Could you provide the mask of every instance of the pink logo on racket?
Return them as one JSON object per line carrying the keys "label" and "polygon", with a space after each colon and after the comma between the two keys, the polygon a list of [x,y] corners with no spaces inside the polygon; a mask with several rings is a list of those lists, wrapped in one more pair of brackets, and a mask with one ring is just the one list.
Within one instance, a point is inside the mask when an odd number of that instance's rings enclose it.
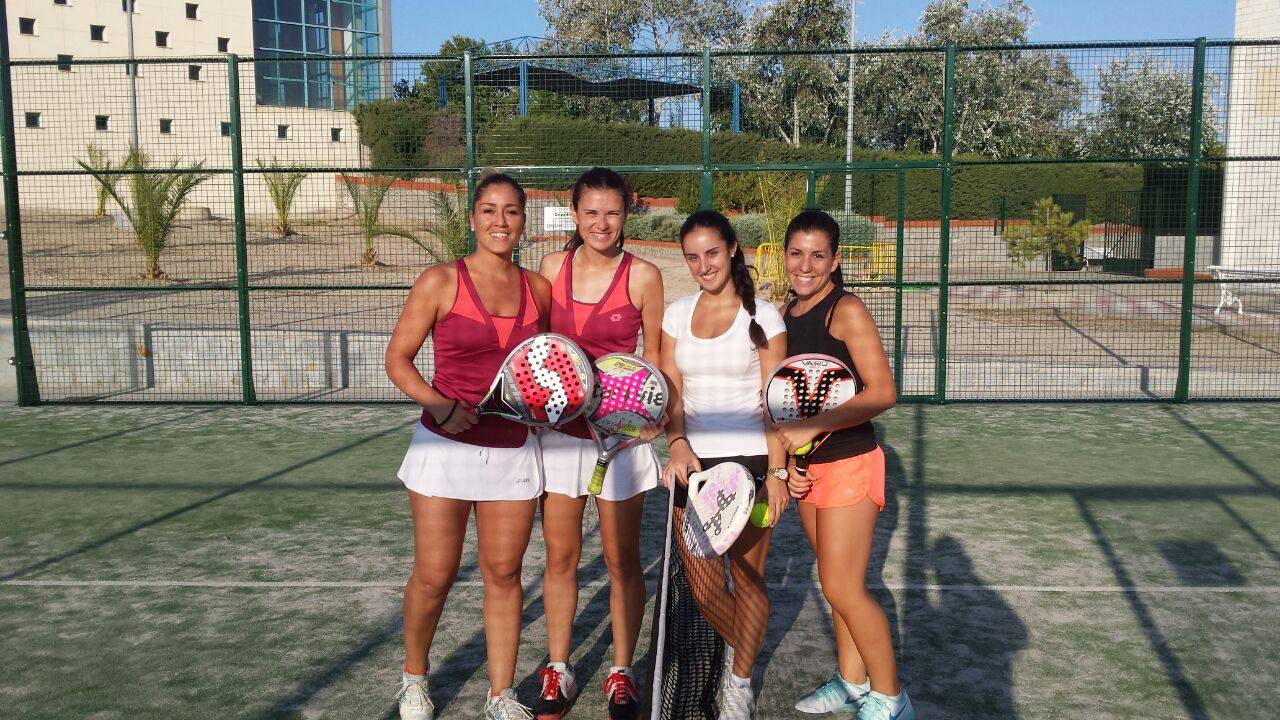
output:
{"label": "pink logo on racket", "polygon": [[601,389],[601,399],[595,417],[602,417],[621,411],[633,412],[644,416],[648,411],[642,402],[639,393],[650,376],[649,371],[641,369],[624,377],[602,374],[597,378]]}

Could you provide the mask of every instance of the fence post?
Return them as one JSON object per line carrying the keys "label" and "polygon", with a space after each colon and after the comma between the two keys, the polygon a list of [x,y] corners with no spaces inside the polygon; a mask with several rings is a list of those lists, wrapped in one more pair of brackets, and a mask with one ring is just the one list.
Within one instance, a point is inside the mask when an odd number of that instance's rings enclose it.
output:
{"label": "fence post", "polygon": [[935,382],[935,401],[941,404],[946,401],[949,289],[950,219],[952,209],[954,108],[955,62],[956,45],[948,42],[945,52],[944,88],[943,166],[940,228],[938,324],[938,339]]}
{"label": "fence post", "polygon": [[712,209],[713,181],[710,165],[712,161],[711,152],[711,78],[712,58],[709,49],[704,49],[702,57],[702,88],[701,109],[702,157],[700,179],[700,209]]}
{"label": "fence post", "polygon": [[[471,50],[466,50],[463,57],[464,91],[464,108],[466,143],[466,162],[465,169],[467,188],[467,207],[470,208],[474,198],[476,155],[473,110],[473,96],[472,57]],[[474,253],[476,242],[474,231],[469,231],[470,241],[470,251]]]}
{"label": "fence post", "polygon": [[[816,193],[816,174],[814,170],[809,170],[806,176],[806,208],[817,208]],[[848,171],[846,168],[846,175],[851,176]]]}
{"label": "fence post", "polygon": [[10,69],[10,52],[6,6],[0,2],[0,110],[4,114],[0,124],[7,245],[10,276],[14,367],[17,390],[17,400],[20,405],[38,405],[41,401],[27,322],[25,280],[23,264],[19,199],[19,181],[17,173],[13,96]]}
{"label": "fence post", "polygon": [[257,404],[253,375],[251,323],[249,301],[247,265],[247,234],[244,197],[244,176],[238,56],[232,52],[227,58],[232,172],[238,319],[240,346],[242,401],[246,404]]}
{"label": "fence post", "polygon": [[1202,131],[1206,41],[1203,36],[1195,41],[1190,146],[1188,152],[1188,167],[1189,175],[1185,213],[1185,229],[1179,345],[1179,365],[1174,398],[1175,402],[1187,402],[1189,398],[1189,388],[1192,345],[1192,327],[1194,303],[1196,254],[1198,231],[1199,187],[1202,150]]}
{"label": "fence post", "polygon": [[903,269],[905,230],[905,214],[906,170],[897,170],[897,190],[896,205],[897,213],[894,281],[895,295],[894,348],[894,370],[895,388],[898,395],[902,394],[903,381],[902,376],[904,364],[903,291]]}

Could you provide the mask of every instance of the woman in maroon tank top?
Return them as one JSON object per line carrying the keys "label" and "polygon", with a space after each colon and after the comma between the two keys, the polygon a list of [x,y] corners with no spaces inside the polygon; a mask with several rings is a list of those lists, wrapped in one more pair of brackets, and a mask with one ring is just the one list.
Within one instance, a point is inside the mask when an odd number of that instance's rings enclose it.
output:
{"label": "woman in maroon tank top", "polygon": [[[646,358],[657,365],[664,297],[661,274],[655,266],[622,250],[623,234],[630,192],[624,177],[611,170],[595,167],[578,178],[571,191],[571,208],[578,227],[566,250],[545,255],[539,272],[552,283],[551,330],[572,338],[594,359],[611,352],[634,353],[642,334]],[[547,558],[544,579],[544,599],[549,646],[549,663],[542,671],[542,688],[535,709],[539,720],[561,718],[578,687],[568,664],[573,621],[578,599],[577,570],[581,551],[582,525],[589,480],[598,454],[582,420],[539,434],[546,485],[542,513]],[[611,462],[602,492],[596,499],[605,562],[609,575],[614,662],[605,684],[610,718],[631,720],[641,707],[630,668],[643,614],[646,594],[639,552],[639,534],[645,491],[656,487],[659,469],[650,444],[640,444],[623,451]]]}
{"label": "woman in maroon tank top", "polygon": [[[413,285],[386,352],[386,372],[395,385],[424,409],[398,475],[408,488],[414,535],[414,565],[404,595],[405,660],[399,702],[402,720],[431,720],[435,714],[426,689],[430,646],[450,588],[458,572],[469,518],[474,507],[479,547],[479,570],[484,582],[484,627],[487,642],[490,689],[486,717],[515,717],[526,711],[516,700],[512,689],[519,642],[523,596],[520,572],[542,486],[536,444],[526,427],[494,417],[478,418],[472,409],[484,394],[512,346],[544,329],[551,289],[546,280],[512,263],[512,252],[525,226],[525,193],[509,175],[491,175],[477,186],[470,214],[477,250],[463,259],[434,265],[421,273]],[[434,345],[434,374],[429,384],[413,362],[430,334]]]}

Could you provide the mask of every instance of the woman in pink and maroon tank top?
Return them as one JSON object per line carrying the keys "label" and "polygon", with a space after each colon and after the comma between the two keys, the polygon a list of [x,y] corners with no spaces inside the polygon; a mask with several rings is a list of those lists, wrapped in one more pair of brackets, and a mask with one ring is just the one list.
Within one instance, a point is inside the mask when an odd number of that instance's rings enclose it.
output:
{"label": "woman in pink and maroon tank top", "polygon": [[[512,263],[512,252],[525,227],[525,192],[512,177],[496,173],[478,183],[469,218],[476,237],[476,250],[465,258],[427,268],[416,280],[386,350],[386,370],[393,383],[424,409],[398,474],[407,487],[414,529],[414,566],[404,594],[405,661],[399,701],[401,719],[431,720],[435,713],[426,689],[430,647],[448,593],[458,571],[469,517],[474,507],[479,547],[479,567],[484,585],[484,616],[490,689],[485,718],[526,717],[512,690],[519,643],[523,597],[520,572],[542,486],[537,442],[525,426],[493,416],[478,418],[474,411],[512,346],[545,329],[551,287],[545,279]],[[434,347],[434,375],[428,384],[413,362],[430,334]]]}
{"label": "woman in pink and maroon tank top", "polygon": [[[609,353],[636,353],[638,339],[643,336],[644,356],[657,366],[664,298],[661,274],[654,265],[623,250],[623,233],[631,192],[624,178],[612,170],[595,167],[579,177],[571,189],[571,208],[578,228],[565,250],[544,256],[539,272],[552,282],[551,330],[573,339],[593,359]],[[540,720],[562,717],[578,688],[568,665],[572,626],[578,599],[577,569],[580,558],[583,516],[597,452],[583,419],[553,430],[539,432],[546,488],[541,507],[547,559],[544,580],[544,598],[549,646],[549,663],[542,671],[542,689],[534,710]],[[656,487],[659,470],[651,445],[637,444],[619,454],[610,464],[602,492],[596,499],[605,561],[610,579],[613,663],[605,685],[610,718],[629,720],[637,715],[641,703],[630,668],[642,618],[646,595],[639,551],[639,533],[645,491]]]}

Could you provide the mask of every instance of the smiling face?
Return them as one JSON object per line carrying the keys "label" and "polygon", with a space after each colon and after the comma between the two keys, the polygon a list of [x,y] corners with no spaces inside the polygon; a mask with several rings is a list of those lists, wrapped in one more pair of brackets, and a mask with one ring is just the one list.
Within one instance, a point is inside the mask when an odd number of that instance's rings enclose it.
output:
{"label": "smiling face", "polygon": [[839,266],[839,254],[833,249],[830,237],[824,231],[797,231],[788,238],[784,255],[785,268],[792,288],[800,300],[825,292],[832,283],[831,273]]}
{"label": "smiling face", "polygon": [[598,252],[605,253],[617,247],[626,219],[625,204],[621,193],[615,190],[586,188],[582,191],[577,203],[572,209],[579,234],[587,245]]}
{"label": "smiling face", "polygon": [[505,183],[495,183],[485,188],[477,199],[470,216],[471,226],[476,235],[477,245],[492,253],[499,255],[510,256],[524,230],[526,217],[515,188]]}
{"label": "smiling face", "polygon": [[710,293],[719,293],[731,280],[730,266],[732,254],[738,252],[736,245],[729,245],[721,234],[713,228],[694,227],[681,240],[682,251],[691,273],[702,289]]}

